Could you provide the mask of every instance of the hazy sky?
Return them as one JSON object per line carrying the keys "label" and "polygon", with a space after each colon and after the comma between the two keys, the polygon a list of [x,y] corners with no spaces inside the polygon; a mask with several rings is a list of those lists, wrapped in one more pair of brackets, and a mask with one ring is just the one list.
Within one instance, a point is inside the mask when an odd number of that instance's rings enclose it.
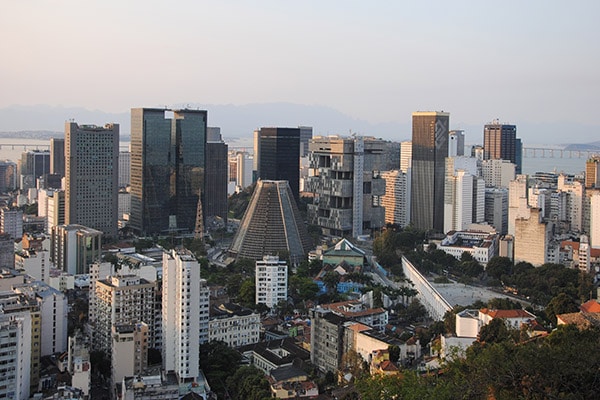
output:
{"label": "hazy sky", "polygon": [[5,1],[0,6],[0,106],[41,104],[85,107],[112,112],[127,112],[131,107],[171,105],[177,103],[236,104],[280,102],[330,106],[351,116],[373,122],[408,121],[414,110],[449,110],[452,124],[482,124],[495,118],[516,124],[521,121],[572,122],[598,126],[597,117],[600,101],[600,1],[446,1],[222,1],[45,0]]}

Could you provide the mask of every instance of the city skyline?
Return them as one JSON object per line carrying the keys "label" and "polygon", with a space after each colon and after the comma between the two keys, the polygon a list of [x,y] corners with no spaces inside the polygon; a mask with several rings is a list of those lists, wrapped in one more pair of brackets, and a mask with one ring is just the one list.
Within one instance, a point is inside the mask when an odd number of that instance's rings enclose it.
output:
{"label": "city skyline", "polygon": [[[598,55],[589,51],[599,33],[594,18],[600,4],[590,1],[578,5],[508,2],[494,5],[470,1],[411,4],[380,3],[377,7],[358,2],[283,4],[265,1],[262,8],[235,1],[224,4],[201,4],[183,1],[176,8],[160,2],[145,3],[143,8],[134,3],[104,2],[86,6],[72,1],[56,2],[9,3],[0,17],[0,32],[11,39],[0,44],[0,52],[6,62],[0,67],[4,90],[0,98],[0,109],[16,105],[44,104],[120,113],[132,107],[159,107],[190,103],[236,105],[280,103],[328,107],[355,119],[377,124],[395,123],[408,125],[412,111],[425,110],[447,111],[453,115],[453,129],[480,126],[496,118],[518,126],[525,141],[544,132],[543,126],[533,133],[523,129],[527,124],[546,123],[562,126],[581,125],[576,132],[585,139],[585,128],[598,130],[595,114],[595,93],[600,83],[597,75]],[[316,126],[316,134],[326,133],[311,121],[299,122]],[[356,127],[340,125],[337,134]],[[483,128],[466,134],[480,136]],[[224,137],[241,133],[223,131]],[[548,136],[558,136],[559,129]]]}

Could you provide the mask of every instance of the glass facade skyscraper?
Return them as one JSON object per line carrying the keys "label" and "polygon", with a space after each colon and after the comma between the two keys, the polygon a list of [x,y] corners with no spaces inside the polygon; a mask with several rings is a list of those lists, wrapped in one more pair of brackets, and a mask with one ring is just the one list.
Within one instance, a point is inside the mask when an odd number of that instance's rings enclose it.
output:
{"label": "glass facade skyscraper", "polygon": [[300,139],[300,128],[262,127],[258,134],[259,147],[258,164],[258,178],[265,180],[287,180],[289,184],[295,199],[299,201]]}
{"label": "glass facade skyscraper", "polygon": [[130,226],[137,232],[144,235],[163,234],[177,232],[194,232],[197,210],[200,192],[204,193],[205,152],[207,124],[207,110],[174,110],[143,108],[133,108],[131,112],[131,209]]}
{"label": "glass facade skyscraper", "polygon": [[449,117],[449,113],[439,112],[414,112],[412,116],[413,129],[412,136],[412,165],[411,188],[411,221],[417,229],[442,232],[444,228],[444,195],[445,173],[445,159],[448,155]]}
{"label": "glass facade skyscraper", "polygon": [[522,169],[522,147],[521,140],[516,137],[516,125],[501,124],[497,122],[484,125],[484,159],[499,159],[508,160],[516,165],[516,174],[520,174]]}

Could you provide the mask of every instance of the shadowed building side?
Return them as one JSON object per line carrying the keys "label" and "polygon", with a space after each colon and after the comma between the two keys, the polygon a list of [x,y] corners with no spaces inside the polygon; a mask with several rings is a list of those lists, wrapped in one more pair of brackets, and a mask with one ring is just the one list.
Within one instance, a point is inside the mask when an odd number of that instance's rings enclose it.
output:
{"label": "shadowed building side", "polygon": [[312,245],[310,241],[306,227],[303,222],[289,185],[287,181],[279,181],[259,180],[253,195],[235,236],[229,251],[232,256],[238,258],[246,258],[256,260],[262,260],[264,255],[279,255],[283,257],[285,253],[289,253],[291,263],[296,264],[305,258]]}

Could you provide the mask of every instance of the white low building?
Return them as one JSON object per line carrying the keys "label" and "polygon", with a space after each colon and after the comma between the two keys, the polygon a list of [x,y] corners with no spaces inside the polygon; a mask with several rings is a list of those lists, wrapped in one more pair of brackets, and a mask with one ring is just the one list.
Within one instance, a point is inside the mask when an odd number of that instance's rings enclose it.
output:
{"label": "white low building", "polygon": [[212,315],[209,322],[209,341],[222,341],[231,347],[238,347],[259,342],[261,325],[260,318],[260,314],[233,304],[222,304],[212,313],[217,315]]}
{"label": "white low building", "polygon": [[454,257],[460,260],[464,252],[471,254],[476,261],[485,266],[491,258],[498,255],[498,245],[499,235],[493,229],[489,231],[476,231],[472,230],[462,231],[450,231],[437,248]]}

